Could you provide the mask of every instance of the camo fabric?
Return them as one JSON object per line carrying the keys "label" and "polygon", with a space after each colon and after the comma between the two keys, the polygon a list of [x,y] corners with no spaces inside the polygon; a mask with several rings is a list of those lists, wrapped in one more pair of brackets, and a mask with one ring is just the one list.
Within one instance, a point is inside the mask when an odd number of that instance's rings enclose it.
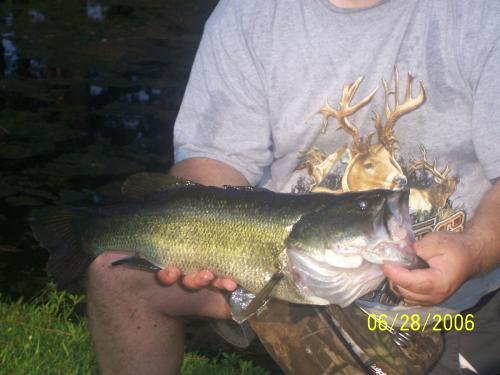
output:
{"label": "camo fabric", "polygon": [[443,340],[440,332],[411,333],[411,342],[404,348],[397,345],[393,335],[379,330],[369,331],[367,323],[368,316],[358,307],[354,305],[345,308],[340,308],[334,305],[315,308],[304,306],[295,306],[290,309],[290,304],[272,300],[260,315],[250,318],[250,324],[267,350],[287,375],[304,374],[339,374],[343,375],[364,374],[405,374],[414,375],[426,373],[438,359],[443,349]]}

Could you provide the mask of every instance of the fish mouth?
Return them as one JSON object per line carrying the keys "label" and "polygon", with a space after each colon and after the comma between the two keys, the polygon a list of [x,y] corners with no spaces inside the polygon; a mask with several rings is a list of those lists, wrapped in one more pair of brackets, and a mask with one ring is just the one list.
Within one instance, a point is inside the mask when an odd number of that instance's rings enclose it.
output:
{"label": "fish mouth", "polygon": [[409,189],[405,190],[390,192],[387,196],[385,202],[373,223],[372,230],[372,240],[366,248],[362,250],[361,255],[365,260],[376,264],[393,263],[411,268],[415,267],[421,263],[416,254],[413,246],[414,240],[414,234],[412,228],[408,205],[409,197]]}
{"label": "fish mouth", "polygon": [[392,263],[411,268],[420,268],[421,261],[416,255],[413,245],[414,237],[408,205],[409,197],[409,189],[399,191],[385,191],[383,203],[374,208],[368,221],[363,230],[364,234],[361,240],[338,244],[330,242],[322,254],[314,254],[314,259],[320,262],[325,262],[332,266],[342,268],[359,268],[365,261],[376,264]]}

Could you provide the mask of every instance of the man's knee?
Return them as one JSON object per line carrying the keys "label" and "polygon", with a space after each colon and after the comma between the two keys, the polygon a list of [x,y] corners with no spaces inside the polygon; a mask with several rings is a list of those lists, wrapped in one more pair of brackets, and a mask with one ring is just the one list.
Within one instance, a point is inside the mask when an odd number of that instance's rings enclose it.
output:
{"label": "man's knee", "polygon": [[106,252],[97,257],[88,269],[86,279],[86,288],[90,302],[99,303],[106,299],[110,304],[119,305],[138,305],[142,308],[155,310],[160,313],[174,317],[187,315],[192,316],[211,317],[219,319],[230,318],[230,310],[221,292],[205,288],[195,291],[188,291],[178,284],[167,286],[161,284],[153,273],[121,266],[112,266],[112,262],[128,255],[111,252]]}
{"label": "man's knee", "polygon": [[161,288],[155,279],[155,275],[150,272],[143,271],[120,266],[111,266],[114,261],[128,255],[118,253],[106,252],[97,257],[88,268],[86,275],[85,286],[89,316],[91,319],[100,319],[100,317],[105,315],[118,316],[132,312],[138,312],[158,314],[168,314],[168,311],[161,311],[158,302],[162,297],[161,293]]}
{"label": "man's knee", "polygon": [[105,252],[98,256],[90,265],[87,271],[86,278],[86,284],[87,292],[100,291],[105,290],[108,292],[114,290],[125,293],[129,293],[135,289],[140,289],[154,282],[154,275],[147,272],[142,272],[121,266],[113,266],[112,263],[117,260],[122,258],[127,255],[114,252]]}

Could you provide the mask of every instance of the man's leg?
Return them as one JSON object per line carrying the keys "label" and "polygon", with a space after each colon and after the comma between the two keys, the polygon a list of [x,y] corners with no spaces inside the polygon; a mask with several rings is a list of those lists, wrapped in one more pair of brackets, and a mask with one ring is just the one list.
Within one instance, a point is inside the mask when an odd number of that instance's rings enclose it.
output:
{"label": "man's leg", "polygon": [[500,291],[495,292],[486,296],[473,308],[463,313],[463,315],[472,314],[473,328],[466,329],[464,326],[461,330],[453,329],[445,334],[445,351],[436,366],[430,374],[435,375],[460,374],[500,374]]}
{"label": "man's leg", "polygon": [[112,267],[111,263],[115,260],[122,258],[123,254],[107,252],[96,259],[89,268],[87,276],[87,307],[92,338],[98,364],[102,374],[177,374],[182,362],[184,347],[184,327],[180,317],[185,316],[196,316],[223,319],[231,317],[229,307],[221,293],[206,288],[195,292],[189,292],[176,285],[167,287],[159,285],[153,273],[122,267]]}

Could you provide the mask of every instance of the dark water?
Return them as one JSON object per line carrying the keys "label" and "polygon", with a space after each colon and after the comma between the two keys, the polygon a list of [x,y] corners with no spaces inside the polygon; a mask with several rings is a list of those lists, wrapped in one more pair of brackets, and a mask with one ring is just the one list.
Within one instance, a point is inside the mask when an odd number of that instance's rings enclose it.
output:
{"label": "dark water", "polygon": [[126,176],[143,170],[166,171],[172,163],[172,129],[204,24],[217,0],[196,0],[91,1],[61,0],[57,1],[5,1],[0,3],[0,185],[0,293],[14,297],[33,295],[48,282],[44,270],[46,254],[33,239],[26,220],[31,211],[54,205],[98,204],[109,200],[118,193],[120,184]]}

